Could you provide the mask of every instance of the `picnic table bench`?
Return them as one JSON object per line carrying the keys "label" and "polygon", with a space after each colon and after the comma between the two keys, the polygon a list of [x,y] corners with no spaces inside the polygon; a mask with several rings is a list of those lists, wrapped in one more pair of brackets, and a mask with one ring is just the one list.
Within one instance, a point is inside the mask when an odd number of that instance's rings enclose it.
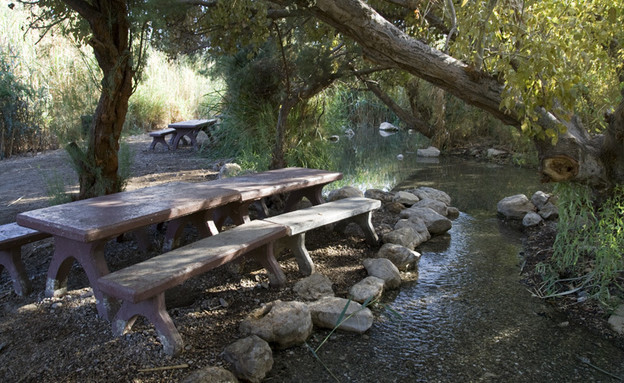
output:
{"label": "picnic table bench", "polygon": [[30,282],[26,274],[23,262],[21,258],[21,246],[25,244],[41,240],[51,236],[50,234],[20,226],[16,223],[10,223],[8,224],[0,225],[0,273],[3,269],[7,270],[11,278],[15,292],[21,296],[28,295],[31,290]]}
{"label": "picnic table bench", "polygon": [[353,221],[361,227],[369,244],[375,246],[378,242],[378,237],[371,222],[372,212],[382,206],[379,200],[364,198],[346,198],[286,213],[265,219],[265,221],[285,226],[288,232],[287,236],[279,239],[274,247],[275,255],[279,254],[280,250],[287,248],[292,251],[298,264],[300,270],[305,276],[314,273],[314,264],[305,246],[305,232],[334,223],[343,222],[347,220]]}
{"label": "picnic table bench", "polygon": [[245,254],[249,254],[268,270],[272,285],[284,285],[285,277],[273,254],[272,242],[287,234],[284,226],[257,220],[233,228],[213,236],[209,237],[103,276],[98,281],[99,290],[122,301],[122,305],[112,321],[113,335],[120,336],[130,329],[138,315],[146,317],[155,327],[166,353],[172,355],[183,350],[183,341],[166,310],[165,299],[165,291],[195,276],[206,272],[235,259]]}

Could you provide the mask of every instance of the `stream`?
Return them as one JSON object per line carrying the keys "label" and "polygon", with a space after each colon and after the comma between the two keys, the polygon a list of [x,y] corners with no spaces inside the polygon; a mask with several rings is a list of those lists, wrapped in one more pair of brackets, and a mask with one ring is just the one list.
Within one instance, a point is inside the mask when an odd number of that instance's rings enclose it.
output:
{"label": "stream", "polygon": [[[401,316],[394,315],[390,310],[376,309],[376,320],[366,335],[338,334],[334,337],[349,337],[348,350],[330,339],[319,352],[319,357],[336,378],[332,377],[324,370],[312,372],[294,367],[281,371],[279,381],[312,381],[310,377],[327,376],[326,382],[467,382],[481,381],[502,382],[618,382],[609,373],[624,378],[624,351],[585,329],[571,323],[546,302],[532,295],[520,281],[522,234],[496,217],[496,204],[500,199],[513,194],[523,193],[530,197],[537,190],[549,191],[537,182],[537,171],[454,158],[442,158],[438,160],[402,165],[401,173],[412,174],[396,186],[395,191],[427,185],[447,192],[461,212],[446,235],[436,237],[417,248],[421,255],[418,278],[410,282],[404,282],[398,292],[384,298],[384,304]],[[291,351],[293,358],[307,357]]]}

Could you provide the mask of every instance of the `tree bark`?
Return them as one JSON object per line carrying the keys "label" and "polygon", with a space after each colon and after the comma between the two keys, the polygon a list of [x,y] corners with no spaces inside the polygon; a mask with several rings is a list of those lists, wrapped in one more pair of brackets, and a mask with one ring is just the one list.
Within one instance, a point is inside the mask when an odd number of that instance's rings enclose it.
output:
{"label": "tree bark", "polygon": [[80,199],[117,192],[121,187],[118,175],[118,160],[119,140],[128,108],[128,101],[132,93],[132,84],[134,72],[132,67],[127,0],[99,0],[88,3],[82,0],[65,0],[66,4],[81,15],[90,25],[93,35],[89,41],[99,65],[103,72],[102,89],[90,131],[87,150],[84,156],[71,156],[74,160],[79,162],[77,168],[85,170],[80,176]]}

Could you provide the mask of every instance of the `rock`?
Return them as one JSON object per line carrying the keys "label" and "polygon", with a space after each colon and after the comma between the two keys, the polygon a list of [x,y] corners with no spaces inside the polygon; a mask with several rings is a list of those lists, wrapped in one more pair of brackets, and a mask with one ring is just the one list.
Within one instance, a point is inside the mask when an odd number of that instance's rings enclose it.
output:
{"label": "rock", "polygon": [[528,199],[525,194],[519,194],[507,197],[506,197],[499,201],[497,205],[497,212],[506,218],[511,219],[522,220],[526,214],[526,213],[535,211],[535,206]]}
{"label": "rock", "polygon": [[383,258],[368,258],[363,260],[364,267],[366,268],[367,272],[370,276],[374,276],[384,280],[384,288],[395,289],[399,287],[401,282],[401,277],[398,269],[390,260]]}
{"label": "rock", "polygon": [[181,381],[181,383],[212,383],[216,382],[229,383],[238,383],[239,381],[233,373],[226,369],[221,367],[216,367],[213,366],[197,370],[190,374]]}
{"label": "rock", "polygon": [[428,230],[431,235],[437,235],[442,234],[449,230],[452,226],[452,222],[444,216],[427,207],[412,207],[402,211],[399,217],[410,219],[413,217],[417,217],[423,220]]}
{"label": "rock", "polygon": [[491,148],[487,150],[487,154],[486,154],[488,158],[491,158],[504,155],[508,153],[505,151],[493,148]]}
{"label": "rock", "polygon": [[333,201],[346,198],[355,197],[363,197],[363,193],[358,189],[354,187],[350,186],[346,186],[339,189],[333,190],[329,193],[328,197],[328,201]]}
{"label": "rock", "polygon": [[[429,232],[425,223],[422,219],[417,216],[413,216],[408,219],[401,219],[397,221],[394,227],[395,231],[404,227],[411,227],[416,234],[416,240],[410,244],[414,246],[405,246],[409,248],[414,248],[427,241],[431,238],[431,234]],[[390,243],[394,243],[401,244],[396,242],[388,241]]]}
{"label": "rock", "polygon": [[399,130],[397,127],[392,124],[388,122],[382,122],[379,127],[379,130],[395,132],[398,132]]}
{"label": "rock", "polygon": [[[363,306],[356,302],[350,301],[346,299],[337,297],[325,297],[308,305],[314,325],[323,328],[328,328],[332,329],[336,327],[340,318],[341,314],[347,305],[348,306],[343,318],[343,322],[338,327],[339,330],[361,333],[366,332],[372,325],[373,319],[373,315],[369,308]],[[348,319],[345,318],[351,315]]]}
{"label": "rock", "polygon": [[538,212],[539,215],[546,220],[553,220],[558,218],[558,209],[556,205],[549,201],[540,208]]}
{"label": "rock", "polygon": [[531,227],[536,226],[543,222],[543,218],[537,213],[533,212],[529,212],[522,218],[522,223],[524,227]]}
{"label": "rock", "polygon": [[428,198],[424,198],[419,201],[412,206],[417,207],[427,207],[433,210],[439,214],[445,217],[448,215],[448,209],[447,205],[440,201],[435,199]]}
{"label": "rock", "polygon": [[385,284],[383,280],[379,278],[372,276],[368,276],[350,288],[349,295],[351,299],[357,302],[362,303],[371,298],[372,296],[372,300],[379,298],[383,294],[384,284]]}
{"label": "rock", "polygon": [[255,335],[241,339],[227,346],[224,351],[223,356],[226,361],[232,364],[235,374],[238,378],[252,382],[257,383],[261,381],[271,369],[273,365],[272,351],[267,342]]}
{"label": "rock", "polygon": [[312,334],[313,326],[309,309],[305,303],[293,301],[291,302],[284,302],[277,300],[251,312],[247,318],[240,323],[240,330],[243,335],[256,335],[268,342],[277,344],[279,348],[286,348],[304,343],[307,338]]}
{"label": "rock", "polygon": [[620,334],[624,334],[624,304],[621,304],[609,318],[608,323],[612,330]]}
{"label": "rock", "polygon": [[393,202],[399,203],[406,206],[411,206],[419,201],[419,198],[413,194],[408,192],[402,191],[396,192],[393,198]]}
{"label": "rock", "polygon": [[455,219],[459,217],[460,213],[459,209],[455,207],[447,207],[447,218],[451,219],[451,220]]}
{"label": "rock", "polygon": [[383,205],[385,210],[393,214],[399,214],[405,207],[406,206],[401,203],[397,202],[391,202]]}
{"label": "rock", "polygon": [[535,207],[539,210],[543,208],[545,204],[549,201],[550,197],[550,195],[541,191],[536,191],[531,198],[531,201]]}
{"label": "rock", "polygon": [[385,243],[380,249],[377,255],[380,258],[384,258],[388,259],[401,271],[407,271],[416,269],[421,255],[417,252],[403,246],[391,243]]}
{"label": "rock", "polygon": [[241,173],[243,171],[242,170],[241,166],[235,163],[225,163],[221,168],[220,167],[218,179],[232,177],[237,175]]}
{"label": "rock", "polygon": [[421,199],[434,199],[444,203],[445,205],[450,206],[451,204],[451,197],[446,193],[437,189],[429,187],[421,187],[410,191]]}
{"label": "rock", "polygon": [[392,202],[393,198],[393,193],[382,191],[384,190],[376,189],[369,189],[365,191],[364,196],[367,198],[376,199],[381,201],[385,203],[388,202]]}
{"label": "rock", "polygon": [[424,157],[439,157],[440,153],[440,150],[432,146],[427,147],[429,148],[423,149],[417,149],[417,156]]}
{"label": "rock", "polygon": [[299,281],[294,285],[293,290],[297,293],[299,297],[305,300],[316,300],[325,296],[334,296],[334,292],[332,288],[332,283],[327,276],[319,273],[314,273],[309,276]]}
{"label": "rock", "polygon": [[384,243],[388,243],[400,245],[412,249],[417,246],[419,237],[417,232],[414,231],[414,229],[408,226],[393,230],[382,235],[382,240]]}

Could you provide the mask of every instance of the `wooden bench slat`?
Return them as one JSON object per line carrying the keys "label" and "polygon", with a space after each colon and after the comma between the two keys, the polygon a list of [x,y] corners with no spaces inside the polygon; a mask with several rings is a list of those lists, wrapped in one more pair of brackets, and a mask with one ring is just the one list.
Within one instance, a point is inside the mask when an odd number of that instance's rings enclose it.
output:
{"label": "wooden bench slat", "polygon": [[36,230],[21,226],[16,223],[10,223],[8,224],[0,225],[0,249],[10,248],[50,237],[51,235],[46,233],[40,232]]}
{"label": "wooden bench slat", "polygon": [[378,200],[363,198],[347,198],[282,214],[277,216],[266,218],[265,221],[287,226],[291,236],[343,220],[378,209],[382,203]]}
{"label": "wooden bench slat", "polygon": [[285,235],[287,229],[281,225],[260,221],[252,221],[216,235],[198,241],[104,276],[99,279],[99,285],[102,291],[115,297],[132,302],[137,302],[153,296],[183,282],[188,279],[228,262],[244,253],[259,247]]}

